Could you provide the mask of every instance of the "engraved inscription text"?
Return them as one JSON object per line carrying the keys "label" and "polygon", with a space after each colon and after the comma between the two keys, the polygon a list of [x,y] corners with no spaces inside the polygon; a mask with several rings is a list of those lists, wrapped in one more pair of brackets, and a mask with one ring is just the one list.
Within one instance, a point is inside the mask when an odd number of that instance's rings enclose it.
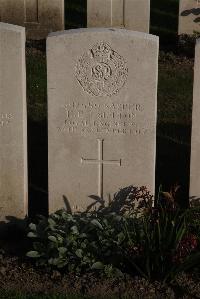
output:
{"label": "engraved inscription text", "polygon": [[67,103],[61,107],[62,118],[62,122],[57,129],[61,132],[72,134],[87,135],[95,134],[116,135],[122,134],[125,135],[142,135],[146,134],[151,125],[145,122],[144,113],[144,107],[140,104],[129,104],[113,103],[109,104],[105,103],[99,103],[89,102],[85,104],[73,101],[73,102]]}

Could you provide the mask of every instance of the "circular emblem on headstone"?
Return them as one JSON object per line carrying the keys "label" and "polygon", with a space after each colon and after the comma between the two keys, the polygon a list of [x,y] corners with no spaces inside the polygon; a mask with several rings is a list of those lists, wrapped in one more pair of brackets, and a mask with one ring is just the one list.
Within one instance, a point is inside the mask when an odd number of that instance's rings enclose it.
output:
{"label": "circular emblem on headstone", "polygon": [[104,42],[100,42],[94,46],[78,60],[76,67],[76,77],[83,89],[85,91],[95,96],[111,96],[119,91],[124,85],[127,79],[128,75],[128,70],[127,65],[123,57],[111,48],[108,44]]}

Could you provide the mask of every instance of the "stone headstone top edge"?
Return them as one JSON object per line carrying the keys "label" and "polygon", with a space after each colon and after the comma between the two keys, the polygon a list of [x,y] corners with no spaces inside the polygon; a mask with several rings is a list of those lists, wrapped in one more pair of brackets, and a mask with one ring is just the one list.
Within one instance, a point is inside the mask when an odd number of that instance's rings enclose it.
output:
{"label": "stone headstone top edge", "polygon": [[142,32],[134,31],[125,29],[111,28],[82,28],[78,29],[74,29],[61,31],[53,32],[48,35],[47,39],[50,38],[62,36],[67,35],[85,33],[91,33],[95,32],[98,33],[107,32],[111,32],[124,35],[127,35],[139,38],[153,40],[159,42],[159,36],[154,35]]}
{"label": "stone headstone top edge", "polygon": [[200,39],[199,37],[196,41],[196,47],[200,47]]}
{"label": "stone headstone top edge", "polygon": [[8,30],[19,31],[25,34],[25,27],[21,26],[8,23],[0,22],[0,27],[3,28],[7,29]]}

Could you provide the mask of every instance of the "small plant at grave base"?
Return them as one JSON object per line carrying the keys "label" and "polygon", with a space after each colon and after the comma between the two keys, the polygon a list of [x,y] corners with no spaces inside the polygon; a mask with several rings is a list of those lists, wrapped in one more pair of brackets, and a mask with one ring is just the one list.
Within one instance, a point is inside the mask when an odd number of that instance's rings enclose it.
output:
{"label": "small plant at grave base", "polygon": [[104,270],[105,265],[111,264],[114,265],[120,263],[120,259],[122,258],[119,245],[124,241],[125,237],[122,230],[123,217],[117,215],[113,213],[103,217],[99,217],[89,214],[79,214],[71,215],[64,211],[60,211],[47,218],[41,218],[38,225],[32,224],[30,226],[31,232],[29,232],[28,236],[34,239],[33,247],[33,251],[28,252],[27,256],[36,258],[38,265],[46,265],[58,268],[65,268],[69,272],[81,273],[91,270]]}
{"label": "small plant at grave base", "polygon": [[126,251],[127,263],[132,265],[142,276],[149,280],[161,280],[165,282],[172,280],[176,277],[177,274],[193,267],[200,263],[200,254],[197,250],[198,242],[196,236],[191,234],[187,223],[186,222],[186,214],[181,212],[178,210],[169,210],[161,206],[156,209],[152,209],[151,213],[143,218],[139,229],[136,227],[126,227],[127,233],[129,236],[129,246]]}
{"label": "small plant at grave base", "polygon": [[35,258],[37,265],[53,267],[65,269],[69,272],[81,273],[87,271],[99,270],[109,276],[116,274],[121,275],[120,269],[124,271],[124,254],[123,249],[125,246],[127,237],[123,231],[124,224],[128,216],[133,215],[130,221],[138,221],[135,216],[145,210],[150,208],[152,197],[145,187],[138,188],[130,186],[115,194],[114,199],[110,201],[107,207],[103,204],[98,210],[90,212],[88,209],[85,213],[70,214],[63,210],[56,212],[48,217],[50,218],[40,217],[37,225],[32,223],[29,227],[31,231],[27,234],[33,241],[33,249],[27,253],[27,257]]}
{"label": "small plant at grave base", "polygon": [[28,235],[33,241],[33,249],[27,253],[27,256],[35,258],[37,265],[60,269],[78,274],[95,271],[108,277],[123,275],[125,273],[132,275],[139,274],[149,280],[159,280],[166,281],[174,279],[179,272],[189,269],[200,262],[200,254],[197,250],[199,245],[199,241],[196,233],[192,231],[188,223],[189,211],[181,212],[171,199],[175,197],[176,188],[173,188],[174,191],[168,194],[167,199],[170,194],[170,200],[166,202],[161,201],[155,209],[151,207],[152,201],[152,197],[145,187],[138,188],[130,186],[116,194],[106,207],[104,201],[97,211],[91,211],[88,209],[85,213],[70,214],[63,210],[56,212],[48,217],[50,218],[40,217],[38,224],[30,224],[30,231]]}

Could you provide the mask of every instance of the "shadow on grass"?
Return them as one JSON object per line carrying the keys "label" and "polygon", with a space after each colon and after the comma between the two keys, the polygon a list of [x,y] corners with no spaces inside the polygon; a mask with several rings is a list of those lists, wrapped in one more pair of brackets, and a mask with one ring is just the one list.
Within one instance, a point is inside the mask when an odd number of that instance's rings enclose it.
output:
{"label": "shadow on grass", "polygon": [[0,221],[0,259],[2,258],[1,255],[2,254],[1,250],[2,250],[9,254],[9,255],[21,257],[25,256],[25,255],[27,251],[30,246],[31,242],[32,241],[27,238],[27,232],[28,218],[22,219],[17,218],[12,216],[6,216],[4,221]]}
{"label": "shadow on grass", "polygon": [[162,185],[162,189],[165,191],[169,191],[171,186],[172,187],[175,183],[181,186],[178,196],[178,200],[182,207],[186,207],[189,202],[189,190],[190,168],[190,150],[191,134],[191,130],[190,126],[186,126],[174,124],[166,123],[168,124],[159,124],[157,131],[157,144],[156,167],[156,192],[158,193],[159,186]]}
{"label": "shadow on grass", "polygon": [[65,2],[65,28],[68,29],[83,28],[87,27],[87,0],[68,0],[66,1]]}
{"label": "shadow on grass", "polygon": [[179,5],[179,0],[151,0],[151,26],[150,33],[154,34],[159,36],[160,40],[160,49],[161,49],[165,51],[169,51],[176,52],[177,43],[178,39],[177,33],[178,29],[178,25]]}
{"label": "shadow on grass", "polygon": [[48,215],[48,146],[47,125],[47,121],[37,122],[32,121],[28,120],[28,148],[29,176],[29,217],[33,217],[38,214]]}

